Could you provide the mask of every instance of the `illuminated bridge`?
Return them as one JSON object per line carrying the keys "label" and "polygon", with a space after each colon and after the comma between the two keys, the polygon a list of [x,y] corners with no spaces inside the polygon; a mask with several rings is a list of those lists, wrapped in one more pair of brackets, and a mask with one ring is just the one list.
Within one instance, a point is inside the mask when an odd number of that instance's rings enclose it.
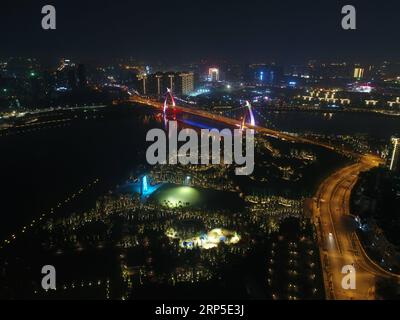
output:
{"label": "illuminated bridge", "polygon": [[[199,115],[205,118],[209,118],[203,112],[200,114],[192,112],[189,112],[189,110],[194,111],[194,110],[187,108],[181,107],[177,107],[175,100],[175,98],[172,93],[171,89],[167,88],[167,93],[166,91],[164,102],[162,106],[164,119],[166,119],[167,112],[170,108],[174,111],[182,111],[188,113]],[[245,105],[237,109],[245,109],[244,112],[241,123],[236,123],[235,125],[240,127],[242,130],[248,126],[253,127],[255,126],[255,118],[253,112],[252,107],[249,101],[245,101]],[[144,103],[150,105],[154,107],[160,107],[155,100],[151,104],[149,99]],[[143,100],[137,100],[138,97],[134,96],[129,100],[136,102],[143,103]],[[226,122],[220,120],[223,118],[219,119],[212,117],[212,119],[221,122]]]}
{"label": "illuminated bridge", "polygon": [[[137,95],[131,95],[128,101],[148,106],[161,110],[165,114],[168,109],[171,108],[176,112],[182,112],[188,114],[190,114],[238,128],[246,128],[255,129],[257,132],[273,138],[294,143],[299,143],[310,144],[318,146],[356,158],[366,156],[370,159],[380,162],[381,160],[377,157],[373,155],[361,155],[352,151],[343,148],[335,147],[321,141],[308,139],[294,135],[256,125],[255,119],[251,105],[247,100],[244,106],[239,107],[244,109],[244,116],[240,120],[217,114],[198,108],[178,106],[172,93],[168,88],[164,103],[158,101]],[[168,99],[172,101],[168,105]]]}

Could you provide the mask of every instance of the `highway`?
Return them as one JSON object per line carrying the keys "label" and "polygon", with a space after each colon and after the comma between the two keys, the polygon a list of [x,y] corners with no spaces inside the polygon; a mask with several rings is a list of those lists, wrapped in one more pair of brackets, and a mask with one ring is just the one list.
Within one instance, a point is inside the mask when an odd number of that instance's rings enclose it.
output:
{"label": "highway", "polygon": [[[356,224],[349,211],[351,191],[357,181],[359,173],[370,169],[380,164],[380,159],[369,156],[363,156],[359,162],[341,169],[329,177],[320,185],[313,202],[313,218],[317,231],[327,299],[344,300],[370,300],[375,299],[375,280],[380,277],[398,279],[399,276],[386,271],[370,259],[365,252],[355,232]],[[356,273],[356,289],[342,289],[343,274],[341,269],[346,265],[353,265]]]}

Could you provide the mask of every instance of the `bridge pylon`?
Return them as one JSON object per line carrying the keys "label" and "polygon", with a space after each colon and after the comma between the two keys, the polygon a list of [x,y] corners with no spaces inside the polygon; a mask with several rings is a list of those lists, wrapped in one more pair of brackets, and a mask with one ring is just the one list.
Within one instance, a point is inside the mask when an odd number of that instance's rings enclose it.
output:
{"label": "bridge pylon", "polygon": [[169,107],[168,104],[168,98],[170,98],[171,99],[172,107],[173,108],[177,107],[176,106],[175,100],[173,94],[172,95],[172,90],[169,88],[167,88],[167,92],[165,96],[163,112],[164,112],[164,115]]}
{"label": "bridge pylon", "polygon": [[[244,129],[246,125],[246,123],[252,125],[250,126],[255,126],[255,120],[251,105],[249,101],[245,101],[245,107],[246,107],[244,116],[243,117],[243,121],[241,127],[241,129]],[[248,121],[250,122],[247,122]]]}

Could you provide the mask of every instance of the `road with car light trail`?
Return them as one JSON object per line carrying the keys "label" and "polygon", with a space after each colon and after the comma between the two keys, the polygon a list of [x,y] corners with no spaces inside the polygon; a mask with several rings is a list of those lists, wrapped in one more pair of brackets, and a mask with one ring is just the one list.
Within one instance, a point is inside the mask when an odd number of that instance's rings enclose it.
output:
{"label": "road with car light trail", "polygon": [[[317,229],[325,286],[326,295],[327,299],[344,300],[352,299],[359,300],[370,300],[375,299],[375,284],[378,277],[398,279],[400,277],[385,270],[369,258],[362,246],[355,231],[356,225],[354,217],[350,215],[350,195],[360,173],[377,166],[381,163],[380,159],[372,156],[365,156],[360,158],[359,162],[341,169],[330,176],[320,186],[313,201],[313,219]],[[356,289],[344,289],[341,282],[346,275],[342,273],[342,268],[347,265],[355,267]]]}

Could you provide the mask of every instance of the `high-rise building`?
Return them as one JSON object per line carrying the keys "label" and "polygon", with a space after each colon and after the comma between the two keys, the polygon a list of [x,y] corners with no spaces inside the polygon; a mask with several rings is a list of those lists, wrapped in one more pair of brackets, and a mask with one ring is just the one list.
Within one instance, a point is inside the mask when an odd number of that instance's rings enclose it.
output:
{"label": "high-rise building", "polygon": [[317,63],[315,60],[309,63],[307,72],[310,77],[317,80],[332,79],[336,80],[339,79],[345,79],[350,78],[354,76],[354,69],[348,63],[343,62]]}
{"label": "high-rise building", "polygon": [[76,89],[77,85],[76,73],[74,68],[69,68],[67,71],[68,87],[73,90],[74,89]]}
{"label": "high-rise building", "polygon": [[149,94],[148,89],[148,76],[144,74],[141,74],[137,76],[137,91],[141,94],[146,96]]}
{"label": "high-rise building", "polygon": [[283,68],[274,64],[252,64],[248,66],[246,74],[246,80],[251,83],[254,83],[262,85],[273,85],[277,84],[282,80],[283,74]]}
{"label": "high-rise building", "polygon": [[243,82],[244,80],[244,72],[245,74],[246,65],[234,64],[227,64],[225,65],[224,66],[224,78],[226,81],[233,82]]}
{"label": "high-rise building", "polygon": [[59,90],[74,90],[78,88],[83,88],[87,86],[86,71],[85,66],[82,64],[77,65],[69,59],[62,59],[57,69],[56,74],[56,88]]}
{"label": "high-rise building", "polygon": [[389,167],[391,171],[398,172],[400,168],[400,138],[394,137],[393,136],[392,141],[393,146],[392,155],[390,161],[390,165]]}
{"label": "high-rise building", "polygon": [[184,95],[187,95],[194,91],[194,74],[190,72],[184,72],[179,74],[178,83],[177,93]]}
{"label": "high-rise building", "polygon": [[77,72],[78,86],[81,88],[85,88],[87,84],[86,69],[84,65],[83,64],[79,64],[77,68]]}
{"label": "high-rise building", "polygon": [[352,76],[356,79],[362,79],[364,75],[364,68],[358,67],[357,66],[354,70],[354,75]]}
{"label": "high-rise building", "polygon": [[147,75],[143,74],[138,75],[136,85],[137,91],[141,94],[147,96],[159,97],[164,95],[169,88],[174,94],[183,95],[187,95],[194,91],[194,74],[191,72],[179,72],[181,73],[169,72],[165,73],[161,72],[156,73]]}
{"label": "high-rise building", "polygon": [[220,79],[220,73],[218,68],[209,68],[209,70],[208,77],[209,81],[214,82],[218,82]]}
{"label": "high-rise building", "polygon": [[163,74],[161,73],[157,73],[156,75],[155,73],[156,90],[156,95],[158,96],[160,96],[164,93],[162,92],[166,89],[163,89]]}
{"label": "high-rise building", "polygon": [[167,83],[167,87],[173,92],[174,92],[176,88],[175,87],[175,80],[176,76],[175,73],[171,72],[170,72],[166,74]]}

